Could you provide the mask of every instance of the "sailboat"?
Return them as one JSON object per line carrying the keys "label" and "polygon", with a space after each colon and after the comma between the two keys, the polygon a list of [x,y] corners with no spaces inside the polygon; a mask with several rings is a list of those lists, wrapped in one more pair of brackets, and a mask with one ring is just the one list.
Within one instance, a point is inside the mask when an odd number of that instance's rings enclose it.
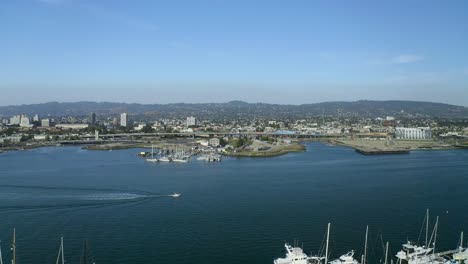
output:
{"label": "sailboat", "polygon": [[11,263],[13,264],[16,264],[16,230],[14,227],[13,232],[13,241],[11,251],[12,249],[12,259]]}
{"label": "sailboat", "polygon": [[63,237],[61,237],[61,241],[59,251],[57,257],[56,264],[62,263],[60,264],[65,264],[64,256],[64,252]]}
{"label": "sailboat", "polygon": [[[439,218],[437,216],[436,220],[430,239],[429,236],[429,211],[428,209],[425,217],[426,225],[426,238],[424,246],[420,246],[416,244],[409,241],[402,245],[403,249],[397,253],[396,257],[398,258],[397,264],[407,263],[410,264],[443,264],[448,262],[438,254],[435,253],[435,247],[437,239],[437,234]],[[434,246],[431,249],[430,245]]]}
{"label": "sailboat", "polygon": [[[359,264],[359,262],[355,259],[354,258],[354,250],[351,250],[345,254],[341,255],[338,259],[330,261],[329,263],[332,264]],[[366,231],[365,250],[364,249],[365,253],[367,249],[367,241],[368,231],[368,227],[366,227]],[[364,264],[365,260],[366,252],[363,256],[363,263],[361,264]],[[324,264],[328,264],[326,260]]]}
{"label": "sailboat", "polygon": [[181,151],[176,145],[176,151],[174,157],[172,161],[175,162],[179,162],[184,163],[188,162],[188,158],[185,156],[185,152],[183,147]]}
{"label": "sailboat", "polygon": [[152,144],[151,158],[147,158],[146,161],[151,162],[157,162],[160,160],[156,158],[154,158],[154,147]]}

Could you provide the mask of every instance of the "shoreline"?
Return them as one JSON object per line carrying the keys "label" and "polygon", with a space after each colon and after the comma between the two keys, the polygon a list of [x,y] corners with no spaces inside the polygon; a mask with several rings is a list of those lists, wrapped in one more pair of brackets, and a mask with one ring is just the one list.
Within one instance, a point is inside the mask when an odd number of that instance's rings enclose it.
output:
{"label": "shoreline", "polygon": [[[468,145],[457,145],[443,144],[434,140],[413,141],[407,140],[398,140],[394,146],[386,146],[382,140],[342,139],[333,139],[327,138],[325,139],[301,140],[289,145],[279,146],[277,150],[260,151],[221,152],[220,155],[234,157],[272,157],[284,155],[289,153],[302,152],[306,151],[306,147],[303,143],[318,142],[332,146],[341,146],[353,148],[357,152],[364,155],[407,154],[413,151],[432,151],[441,150],[464,149],[468,149]],[[189,146],[195,142],[171,142],[162,141],[158,142],[103,142],[99,144],[87,144],[83,143],[69,144],[63,144],[55,142],[43,142],[35,144],[11,146],[0,148],[0,154],[15,151],[24,151],[44,147],[79,146],[84,149],[94,151],[104,151],[141,148],[150,149],[153,144],[155,148],[167,147],[176,144],[183,144]]]}
{"label": "shoreline", "polygon": [[231,153],[233,152],[226,152],[220,154],[224,156],[237,157],[274,157],[296,152],[302,152],[306,151],[306,146],[302,144],[298,143],[294,143],[290,145],[280,146],[280,148],[276,150],[270,151],[245,151],[237,152]]}
{"label": "shoreline", "polygon": [[343,139],[339,140],[330,140],[329,144],[333,145],[349,147],[354,149],[357,152],[364,155],[408,154],[412,151],[430,151],[441,150],[464,149],[468,149],[468,146],[458,145],[443,144],[434,140],[397,140],[392,142],[394,143],[387,145],[387,141],[379,140],[367,140],[357,139],[353,140],[347,139]]}

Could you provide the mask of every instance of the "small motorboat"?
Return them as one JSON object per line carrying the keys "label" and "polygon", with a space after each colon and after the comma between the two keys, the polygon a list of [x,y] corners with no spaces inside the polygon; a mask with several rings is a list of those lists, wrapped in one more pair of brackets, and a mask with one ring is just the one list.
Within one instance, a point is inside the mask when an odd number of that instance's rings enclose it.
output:
{"label": "small motorboat", "polygon": [[180,196],[182,194],[178,193],[174,193],[169,195],[171,197],[175,197],[176,198]]}

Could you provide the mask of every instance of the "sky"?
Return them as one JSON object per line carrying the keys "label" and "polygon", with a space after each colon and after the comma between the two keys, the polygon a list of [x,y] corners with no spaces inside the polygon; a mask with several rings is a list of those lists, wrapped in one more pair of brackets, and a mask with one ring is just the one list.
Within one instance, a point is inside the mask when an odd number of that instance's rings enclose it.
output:
{"label": "sky", "polygon": [[0,105],[26,104],[47,102],[102,101],[137,103],[169,103],[180,102],[193,103],[242,101],[288,104],[298,104],[328,101],[381,100],[408,100],[440,102],[468,106],[468,1],[461,0],[441,1],[391,1],[247,0],[186,0],[1,0],[0,5]]}

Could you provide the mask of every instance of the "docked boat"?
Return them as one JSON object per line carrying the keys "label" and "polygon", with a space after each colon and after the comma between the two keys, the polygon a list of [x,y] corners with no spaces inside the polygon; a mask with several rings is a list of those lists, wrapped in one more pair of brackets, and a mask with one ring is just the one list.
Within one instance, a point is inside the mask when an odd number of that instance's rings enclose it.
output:
{"label": "docked boat", "polygon": [[339,257],[340,258],[329,262],[331,264],[359,264],[359,262],[358,261],[354,259],[354,250],[352,250],[347,253]]}
{"label": "docked boat", "polygon": [[274,264],[309,264],[309,257],[303,252],[302,248],[298,247],[293,247],[285,242],[286,253],[286,257],[284,258],[278,258],[274,260]]}
{"label": "docked boat", "polygon": [[197,160],[207,161],[208,162],[220,162],[221,160],[221,155],[213,153],[207,153],[197,158]]}
{"label": "docked boat", "polygon": [[175,158],[171,161],[175,162],[184,163],[188,162],[188,159],[184,157],[180,158]]}
{"label": "docked boat", "polygon": [[328,251],[330,234],[330,230],[331,224],[329,223],[327,228],[326,239],[326,244],[325,249],[324,256],[320,256],[323,252],[318,256],[309,256],[303,252],[303,249],[299,247],[293,247],[286,243],[285,246],[286,250],[286,254],[285,258],[278,258],[274,260],[274,264],[322,264],[322,260],[326,264],[360,264],[353,257],[355,251],[350,251],[348,254],[342,255],[339,259],[329,262],[328,261]]}
{"label": "docked boat", "polygon": [[163,162],[170,162],[173,160],[171,158],[167,156],[164,156],[158,159],[160,160],[158,161]]}
{"label": "docked boat", "polygon": [[468,249],[464,249],[466,250],[461,250],[460,252],[453,254],[453,262],[458,263],[468,263]]}
{"label": "docked boat", "polygon": [[160,160],[154,157],[154,147],[152,144],[151,158],[147,158],[146,161],[149,162],[157,162]]}
{"label": "docked boat", "polygon": [[[403,249],[399,251],[396,255],[398,259],[397,264],[401,264],[405,263],[410,264],[439,264],[462,263],[464,259],[463,258],[463,254],[457,255],[458,253],[462,253],[463,247],[463,234],[462,232],[459,249],[454,250],[450,250],[443,252],[435,253],[435,249],[437,238],[437,234],[439,218],[437,216],[431,236],[429,237],[429,212],[428,210],[425,217],[426,225],[426,238],[424,246],[417,245],[417,243],[408,242],[403,245]],[[453,260],[449,260],[451,255],[452,259]],[[468,258],[468,251],[466,256]],[[429,247],[430,244],[433,247]]]}

